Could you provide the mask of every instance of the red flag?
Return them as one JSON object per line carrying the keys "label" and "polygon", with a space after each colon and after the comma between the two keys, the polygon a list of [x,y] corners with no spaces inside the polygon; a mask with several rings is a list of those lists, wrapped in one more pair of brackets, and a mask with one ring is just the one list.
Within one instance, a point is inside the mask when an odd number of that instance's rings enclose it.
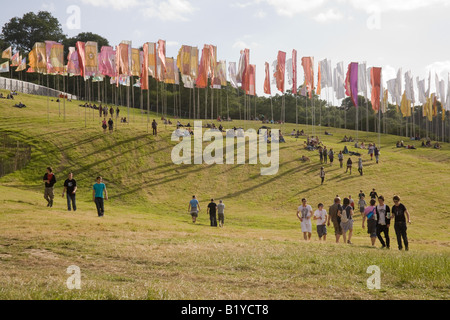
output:
{"label": "red flag", "polygon": [[158,56],[162,65],[163,69],[161,73],[164,74],[165,74],[167,70],[166,65],[166,41],[164,40],[158,40]]}
{"label": "red flag", "polygon": [[141,70],[141,89],[144,90],[148,90],[149,88],[149,78],[148,80],[149,74],[149,45],[150,44],[146,43],[143,46],[143,60]]}
{"label": "red flag", "polygon": [[255,96],[256,94],[256,84],[255,86],[256,78],[256,65],[251,65],[250,63],[249,68],[249,91],[246,93],[252,96]]}
{"label": "red flag", "polygon": [[303,57],[302,60],[302,65],[304,70],[305,80],[305,85],[310,97],[310,100],[312,97],[312,92],[314,88],[314,71],[313,67],[314,65],[314,61],[313,57]]}
{"label": "red flag", "polygon": [[292,77],[293,83],[292,93],[295,94],[293,95],[297,94],[297,51],[294,49],[292,53],[293,75],[293,79]]}
{"label": "red flag", "polygon": [[285,71],[286,53],[281,51],[278,52],[277,63],[277,69],[274,75],[274,76],[276,80],[277,87],[280,92],[284,93],[285,89]]}
{"label": "red flag", "polygon": [[265,74],[264,89],[264,93],[270,95],[271,95],[271,91],[270,76],[270,70],[269,63],[267,62],[265,62]]}
{"label": "red flag", "polygon": [[372,92],[371,99],[372,107],[374,111],[378,112],[380,108],[381,80],[381,74],[382,68],[378,68],[374,67],[372,68],[371,69],[371,78]]}
{"label": "red flag", "polygon": [[244,52],[244,67],[242,75],[242,89],[248,93],[250,85],[249,80],[250,82],[249,75],[250,77],[249,68],[250,56],[249,49],[245,49]]}
{"label": "red flag", "polygon": [[321,65],[319,62],[318,69],[318,80],[317,91],[317,95],[320,95],[321,93]]}
{"label": "red flag", "polygon": [[85,77],[85,66],[86,62],[85,55],[85,43],[83,42],[78,41],[76,44],[76,48],[78,55],[78,59],[80,71],[81,76],[84,77]]}
{"label": "red flag", "polygon": [[210,52],[209,47],[205,45],[205,46],[202,51],[202,54],[199,66],[198,76],[196,82],[196,86],[199,88],[206,88],[208,83],[208,70],[210,66]]}

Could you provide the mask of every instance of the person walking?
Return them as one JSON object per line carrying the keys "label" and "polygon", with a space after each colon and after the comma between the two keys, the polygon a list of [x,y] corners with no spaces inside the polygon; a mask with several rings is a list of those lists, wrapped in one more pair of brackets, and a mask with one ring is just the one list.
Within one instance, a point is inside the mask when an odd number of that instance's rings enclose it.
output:
{"label": "person walking", "polygon": [[319,203],[318,208],[319,209],[315,211],[313,220],[317,220],[317,231],[319,239],[320,242],[322,239],[326,242],[327,232],[326,224],[327,222],[327,213],[325,209],[324,211],[324,205],[321,203]]}
{"label": "person walking", "polygon": [[363,219],[362,224],[362,228],[365,229],[365,222],[367,218],[368,234],[370,235],[372,248],[373,246],[374,248],[377,237],[377,225],[378,221],[377,214],[377,210],[375,206],[376,202],[373,198],[370,202],[370,206],[368,206],[365,210]]}
{"label": "person walking", "polygon": [[369,195],[371,199],[377,199],[378,197],[377,193],[375,189],[376,188],[372,189],[372,191]]}
{"label": "person walking", "polygon": [[[409,246],[407,234],[407,223],[411,224],[410,214],[404,205],[400,201],[400,196],[393,196],[394,205],[392,208],[392,213],[391,217],[395,219],[394,225],[394,229],[396,234],[398,245],[399,250],[403,250],[403,244],[407,252],[409,250]],[[402,240],[404,241],[402,245]]]}
{"label": "person walking", "polygon": [[312,216],[312,208],[311,206],[307,204],[306,198],[302,199],[302,205],[298,207],[297,214],[297,218],[300,220],[301,224],[301,228],[304,238],[305,241],[311,240],[312,232],[311,218]]}
{"label": "person walking", "polygon": [[[344,243],[352,244],[351,240],[353,232],[353,210],[351,206],[350,205],[350,200],[346,197],[343,202],[342,212],[340,215],[342,232],[344,240]],[[349,232],[348,235],[348,239],[347,236],[347,232]]]}
{"label": "person walking", "polygon": [[44,199],[48,201],[47,207],[53,207],[54,195],[54,186],[56,183],[56,177],[51,167],[47,167],[47,171],[44,175],[43,180],[45,182]]}
{"label": "person walking", "polygon": [[225,203],[224,205],[223,200],[220,200],[218,206],[217,204],[218,217],[219,223],[219,227],[221,227],[221,229],[224,225],[225,215],[224,217]]}
{"label": "person walking", "polygon": [[104,133],[106,133],[107,127],[107,122],[105,117],[102,122],[102,127],[104,131]]}
{"label": "person walking", "polygon": [[[389,206],[384,203],[385,199],[381,194],[378,199],[379,205],[376,207],[377,211],[378,222],[377,227],[377,236],[382,246],[382,250],[384,248],[390,249],[390,243],[389,230],[391,217],[390,210]],[[380,233],[384,233],[385,241],[383,238]]]}
{"label": "person walking", "polygon": [[376,164],[379,164],[379,160],[380,150],[377,148],[375,148],[374,152],[376,160]]}
{"label": "person walking", "polygon": [[198,217],[198,212],[199,214],[200,208],[199,201],[197,200],[195,195],[194,195],[189,203],[188,211],[191,215],[193,223],[195,224]]}
{"label": "person walking", "polygon": [[113,107],[111,107],[110,110],[110,114],[111,118],[113,118],[114,114],[115,111]]}
{"label": "person walking", "polygon": [[326,175],[324,168],[325,167],[321,167],[320,171],[320,175],[319,173],[321,180],[321,185],[323,185],[325,178],[325,173]]}
{"label": "person walking", "polygon": [[347,162],[347,168],[346,173],[347,173],[349,169],[350,171],[350,175],[352,172],[352,161],[350,157]]}
{"label": "person walking", "polygon": [[118,118],[120,113],[120,110],[118,106],[116,108],[116,118]]}
{"label": "person walking", "polygon": [[96,182],[93,186],[93,201],[95,202],[97,210],[98,216],[99,217],[103,217],[104,215],[104,200],[108,200],[108,195],[106,186],[103,182],[103,180],[101,176],[100,176],[96,178]]}
{"label": "person walking", "polygon": [[341,170],[343,167],[343,162],[344,160],[343,153],[341,150],[338,155],[338,158],[340,165]]}
{"label": "person walking", "polygon": [[365,200],[365,197],[363,196],[359,199],[358,203],[362,217],[364,217],[365,209],[367,204]]}
{"label": "person walking", "polygon": [[63,199],[66,192],[68,212],[69,211],[71,211],[73,207],[73,209],[74,213],[77,209],[76,202],[77,181],[73,178],[73,174],[71,171],[68,175],[68,179],[65,180],[64,184],[64,188],[62,194]]}
{"label": "person walking", "polygon": [[332,148],[331,148],[328,154],[330,163],[330,166],[332,166],[334,161],[334,153]]}
{"label": "person walking", "polygon": [[155,136],[157,136],[157,127],[158,125],[155,119],[154,119],[152,123],[152,128],[154,137]]}
{"label": "person walking", "polygon": [[108,127],[110,132],[113,132],[114,124],[113,120],[112,119],[111,117],[108,122]]}
{"label": "person walking", "polygon": [[334,203],[333,205],[329,207],[329,213],[328,217],[327,226],[329,227],[332,221],[335,232],[336,242],[337,243],[339,243],[340,238],[342,234],[342,229],[340,224],[341,222],[340,215],[342,211],[341,200],[341,198],[337,197],[334,199]]}
{"label": "person walking", "polygon": [[207,214],[209,214],[210,218],[211,227],[217,227],[217,213],[216,215],[217,209],[217,205],[214,201],[214,199],[211,199],[211,203],[208,205],[207,210]]}
{"label": "person walking", "polygon": [[363,175],[363,162],[361,157],[359,157],[358,162],[358,170],[361,176]]}
{"label": "person walking", "polygon": [[326,165],[328,161],[328,151],[326,147],[326,145],[323,150],[323,154],[324,162]]}
{"label": "person walking", "polygon": [[319,147],[319,151],[320,163],[323,164],[324,159],[323,152],[323,148],[321,147]]}

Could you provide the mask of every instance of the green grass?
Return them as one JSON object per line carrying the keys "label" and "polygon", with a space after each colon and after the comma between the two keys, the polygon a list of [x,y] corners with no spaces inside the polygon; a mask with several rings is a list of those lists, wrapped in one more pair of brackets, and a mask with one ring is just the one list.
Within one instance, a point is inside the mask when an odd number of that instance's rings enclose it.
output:
{"label": "green grass", "polygon": [[[0,99],[0,131],[32,146],[32,159],[25,168],[0,179],[0,299],[343,299],[446,299],[450,298],[449,249],[450,242],[449,229],[450,145],[444,144],[442,150],[421,149],[411,150],[395,148],[395,142],[404,138],[393,136],[382,136],[380,165],[376,165],[367,154],[363,154],[365,173],[361,178],[356,170],[350,176],[335,163],[333,167],[326,166],[327,175],[325,185],[320,187],[318,154],[303,149],[303,140],[286,136],[287,143],[280,146],[280,171],[274,176],[260,176],[260,165],[173,165],[170,152],[176,143],[169,141],[175,127],[160,125],[160,135],[156,138],[147,133],[147,117],[132,110],[131,125],[118,124],[118,130],[112,134],[102,132],[99,115],[89,110],[85,127],[85,110],[76,102],[66,103],[66,121],[60,116],[57,102],[50,102],[49,125],[47,118],[47,98],[21,95],[14,102],[23,101],[29,108],[19,110],[11,107],[11,101]],[[295,216],[301,198],[306,197],[314,209],[319,202],[330,205],[335,195],[356,197],[361,188],[368,194],[372,187],[385,196],[389,205],[394,194],[400,195],[411,214],[413,223],[409,226],[410,252],[397,251],[394,229],[390,231],[392,246],[390,251],[371,248],[367,232],[361,228],[361,217],[356,217],[353,246],[334,244],[333,228],[328,228],[328,243],[319,243],[314,229],[312,243],[303,243],[299,223]],[[227,206],[225,229],[211,229],[204,210],[211,197],[224,200]],[[97,175],[103,175],[110,195],[104,219],[97,219],[91,189]],[[79,210],[68,214],[62,194],[62,183],[69,170],[74,172],[79,188],[77,199]],[[48,165],[54,167],[57,177],[55,206],[49,211],[43,198],[42,177]],[[332,137],[323,135],[324,128],[316,127],[317,132],[329,149],[342,150],[345,144],[339,142],[344,134],[356,137],[356,132],[331,128]],[[82,291],[71,291],[66,288],[66,268],[72,265],[80,266],[82,274]],[[370,265],[379,265],[382,273],[382,290],[367,290],[367,269]],[[193,194],[197,195],[202,206],[198,225],[193,225],[187,212],[188,202]],[[376,134],[360,132],[359,137],[367,143],[379,141]],[[236,121],[227,125],[259,128],[261,123]],[[313,160],[303,165],[299,160],[304,154]],[[295,125],[287,124],[281,129],[286,133],[291,132]],[[299,125],[308,133],[312,126]]]}

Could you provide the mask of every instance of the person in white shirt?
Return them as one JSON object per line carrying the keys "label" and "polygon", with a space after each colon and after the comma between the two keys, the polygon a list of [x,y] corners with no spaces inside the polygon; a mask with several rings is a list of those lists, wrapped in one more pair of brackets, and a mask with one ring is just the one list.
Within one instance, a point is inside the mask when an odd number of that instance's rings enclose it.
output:
{"label": "person in white shirt", "polygon": [[318,208],[319,209],[315,211],[313,219],[317,221],[317,232],[319,237],[319,241],[323,240],[326,241],[327,233],[326,223],[327,219],[327,214],[326,210],[323,209],[324,205],[321,203],[319,203]]}
{"label": "person in white shirt", "polygon": [[312,208],[309,204],[308,206],[306,198],[302,199],[302,205],[298,207],[297,213],[297,217],[301,222],[301,229],[303,233],[305,241],[311,240],[312,232],[312,226],[311,222],[312,212]]}

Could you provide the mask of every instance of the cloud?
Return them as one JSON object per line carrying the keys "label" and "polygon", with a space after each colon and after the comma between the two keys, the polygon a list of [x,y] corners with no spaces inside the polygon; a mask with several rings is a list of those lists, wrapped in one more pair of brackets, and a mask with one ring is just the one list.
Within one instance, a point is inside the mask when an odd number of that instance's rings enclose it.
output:
{"label": "cloud", "polygon": [[447,61],[438,61],[431,64],[426,67],[427,75],[431,70],[432,74],[435,73],[441,78],[439,79],[447,79],[450,72],[450,62],[449,60]]}
{"label": "cloud", "polygon": [[132,9],[138,9],[143,16],[147,18],[156,18],[165,21],[187,21],[189,20],[187,16],[192,14],[196,10],[191,4],[190,0],[80,0],[85,4],[95,6],[93,7],[111,8],[116,11]]}
{"label": "cloud", "polygon": [[248,42],[246,42],[241,40],[237,40],[232,46],[233,49],[238,49],[242,50],[246,48],[249,49],[254,49],[260,46],[259,45],[257,42],[246,43]]}
{"label": "cloud", "polygon": [[56,8],[54,3],[53,2],[47,3],[48,2],[41,4],[41,10],[46,11],[53,13],[57,12],[56,11]]}
{"label": "cloud", "polygon": [[267,13],[266,12],[262,10],[258,10],[254,15],[254,17],[258,18],[259,19],[264,19],[267,15]]}
{"label": "cloud", "polygon": [[318,0],[314,1],[306,0],[266,0],[267,3],[275,8],[275,10],[279,15],[284,16],[292,17],[297,14],[310,11],[318,8],[322,6],[327,0]]}
{"label": "cloud", "polygon": [[324,23],[338,21],[342,20],[344,16],[338,11],[334,9],[330,9],[325,12],[320,13],[313,18],[316,21],[320,23]]}
{"label": "cloud", "polygon": [[411,11],[428,7],[441,5],[448,6],[450,5],[450,0],[407,0],[409,1],[401,0],[336,0],[339,2],[344,3],[348,3],[354,7],[354,8],[366,11],[368,13],[378,12],[397,11]]}

